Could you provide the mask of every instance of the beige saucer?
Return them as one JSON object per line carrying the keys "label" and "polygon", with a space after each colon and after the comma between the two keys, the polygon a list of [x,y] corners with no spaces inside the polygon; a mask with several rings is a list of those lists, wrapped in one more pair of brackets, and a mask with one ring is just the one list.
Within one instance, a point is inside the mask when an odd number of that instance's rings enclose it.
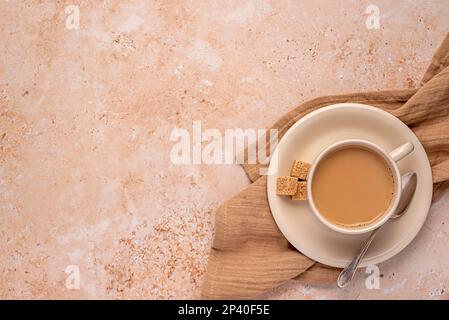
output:
{"label": "beige saucer", "polygon": [[294,159],[300,159],[310,162],[326,147],[338,141],[346,139],[363,139],[376,143],[388,152],[405,142],[410,141],[415,145],[414,151],[398,163],[401,173],[416,171],[418,179],[417,190],[408,210],[400,219],[387,222],[378,233],[360,266],[364,266],[381,263],[397,254],[411,242],[420,230],[427,216],[430,207],[432,195],[432,176],[429,162],[423,147],[412,131],[398,119],[390,114],[377,108],[361,104],[343,103],[321,108],[302,118],[289,129],[279,143],[273,155],[269,171],[274,173],[267,177],[267,191],[270,208],[278,227],[291,244],[301,252],[310,258],[330,266],[343,267],[354,257],[367,235],[346,235],[335,232],[324,225],[314,215],[307,202],[293,201],[288,197],[276,195],[276,176],[288,175]]}

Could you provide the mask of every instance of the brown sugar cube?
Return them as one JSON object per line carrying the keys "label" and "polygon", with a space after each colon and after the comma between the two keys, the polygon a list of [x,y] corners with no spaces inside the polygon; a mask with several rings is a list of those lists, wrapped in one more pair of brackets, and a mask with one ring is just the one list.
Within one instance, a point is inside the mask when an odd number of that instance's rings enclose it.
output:
{"label": "brown sugar cube", "polygon": [[279,195],[293,195],[297,192],[298,183],[297,185],[298,179],[294,177],[284,176],[279,176],[281,177],[277,177],[276,186],[276,193]]}
{"label": "brown sugar cube", "polygon": [[293,195],[292,196],[292,200],[307,200],[307,194],[306,181],[298,181],[297,184],[297,190],[295,194]]}
{"label": "brown sugar cube", "polygon": [[302,180],[306,180],[307,179],[307,175],[310,168],[311,164],[308,163],[300,160],[295,160],[291,169],[291,176],[296,177]]}

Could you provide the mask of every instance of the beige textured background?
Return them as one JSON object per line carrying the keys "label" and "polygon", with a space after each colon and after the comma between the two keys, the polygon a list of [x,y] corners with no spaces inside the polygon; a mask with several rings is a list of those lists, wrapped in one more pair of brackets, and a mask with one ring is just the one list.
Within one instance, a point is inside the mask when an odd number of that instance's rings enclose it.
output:
{"label": "beige textured background", "polygon": [[[201,120],[204,128],[264,128],[289,109],[306,100],[317,96],[362,90],[411,87],[417,84],[435,50],[449,29],[449,1],[316,1],[143,1],[100,0],[96,1],[13,1],[1,0],[0,5],[0,298],[195,298],[199,296],[212,234],[214,207],[249,184],[248,180],[239,166],[175,166],[170,163],[170,132],[176,126],[191,130],[192,120]],[[364,284],[365,276],[362,272],[348,289],[341,290],[331,287],[307,287],[291,281],[261,298],[350,298],[449,298],[449,191],[433,206],[425,226],[415,241],[401,254],[380,266],[382,276],[380,290],[367,290]],[[78,265],[81,273],[81,290],[68,290],[64,285],[67,275],[63,272],[68,265]],[[65,7],[70,4],[80,5],[80,30],[68,30],[65,26]],[[367,30],[365,8],[369,3],[380,7],[380,30]]]}

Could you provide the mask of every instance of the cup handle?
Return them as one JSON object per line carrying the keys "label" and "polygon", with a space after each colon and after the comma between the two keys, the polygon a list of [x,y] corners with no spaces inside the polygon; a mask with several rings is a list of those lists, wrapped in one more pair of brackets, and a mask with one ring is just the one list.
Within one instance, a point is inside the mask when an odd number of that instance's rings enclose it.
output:
{"label": "cup handle", "polygon": [[406,142],[392,151],[391,153],[390,151],[390,155],[396,163],[397,162],[399,161],[409,154],[414,150],[414,146],[412,143],[408,142]]}

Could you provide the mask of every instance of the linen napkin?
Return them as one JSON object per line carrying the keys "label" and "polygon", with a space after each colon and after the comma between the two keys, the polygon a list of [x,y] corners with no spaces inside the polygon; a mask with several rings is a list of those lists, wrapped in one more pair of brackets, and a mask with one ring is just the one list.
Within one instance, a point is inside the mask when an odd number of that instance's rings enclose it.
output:
{"label": "linen napkin", "polygon": [[[339,269],[327,267],[308,258],[291,246],[278,229],[270,212],[266,192],[266,176],[259,176],[259,164],[244,164],[243,168],[253,183],[234,197],[223,203],[216,211],[215,233],[203,286],[202,297],[206,299],[248,299],[256,297],[265,291],[277,286],[290,279],[294,279],[309,284],[318,284],[335,283]],[[336,103],[351,102],[368,104],[385,110],[399,118],[413,130],[425,148],[431,165],[434,185],[434,199],[449,186],[449,33],[434,56],[418,88],[386,91],[366,92],[321,97],[304,103],[295,108],[279,119],[271,128],[278,129],[279,139],[299,119],[313,110]]]}

